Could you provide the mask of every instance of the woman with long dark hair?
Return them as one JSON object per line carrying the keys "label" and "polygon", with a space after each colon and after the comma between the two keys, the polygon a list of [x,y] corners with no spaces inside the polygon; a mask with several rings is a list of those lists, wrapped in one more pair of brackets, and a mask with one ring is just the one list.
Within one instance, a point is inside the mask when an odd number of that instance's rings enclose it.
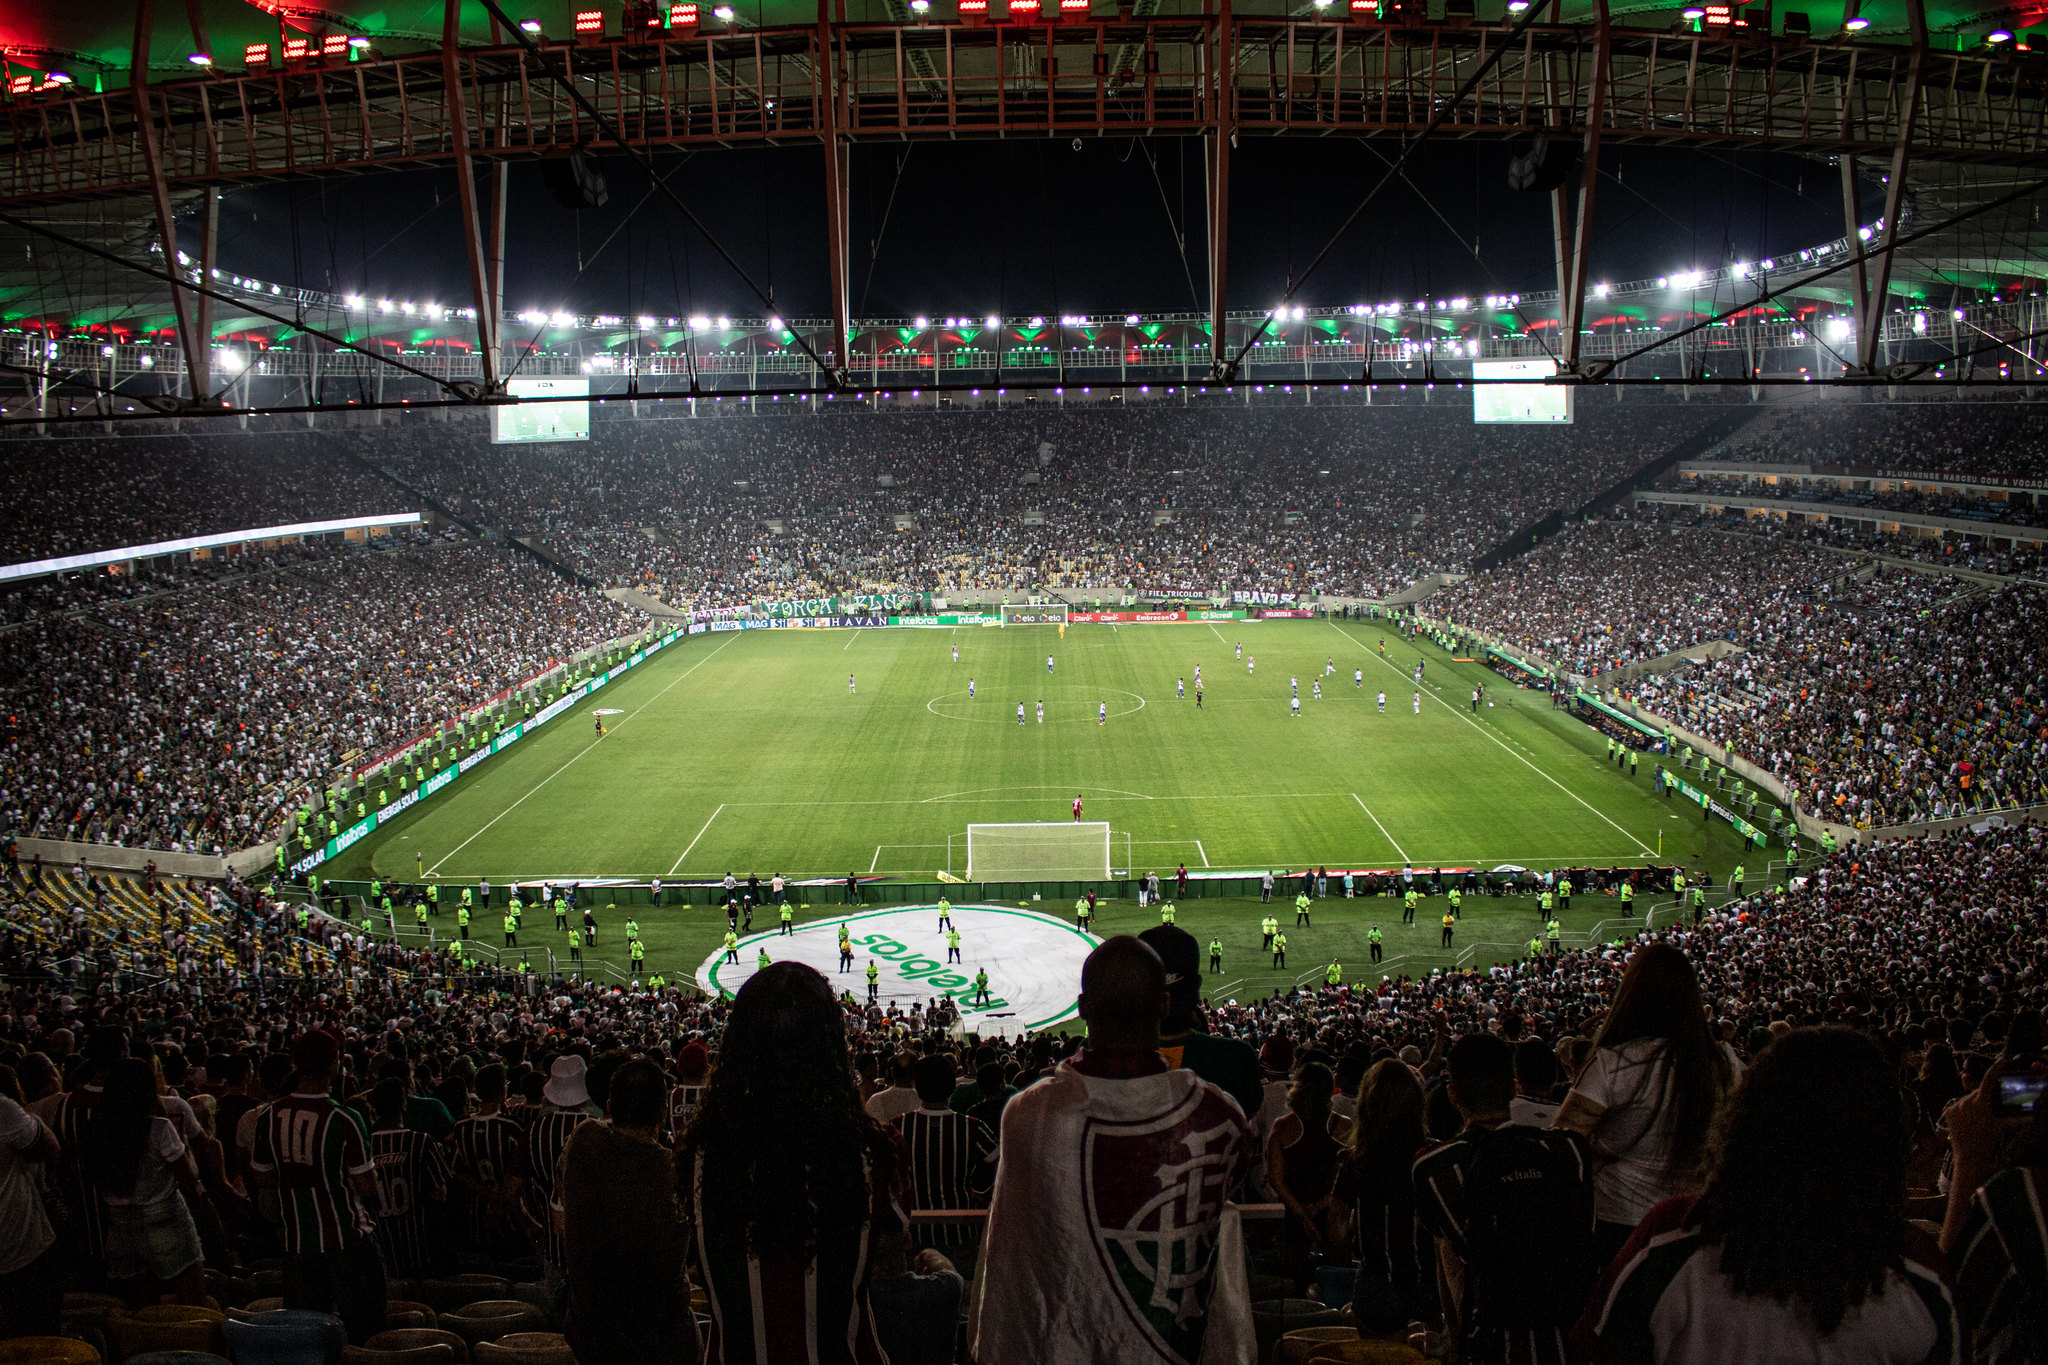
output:
{"label": "woman with long dark hair", "polygon": [[692,1233],[713,1319],[705,1359],[712,1365],[740,1365],[761,1359],[814,1361],[819,1365],[881,1365],[885,1359],[875,1331],[867,1290],[878,1242],[901,1237],[905,1220],[895,1200],[898,1170],[892,1139],[862,1108],[839,1003],[823,975],[800,963],[783,961],[758,972],[740,989],[727,1022],[717,1064],[677,1155],[679,1193]]}
{"label": "woman with long dark hair", "polygon": [[1391,1057],[1374,1064],[1361,1083],[1356,1116],[1339,1166],[1336,1191],[1357,1249],[1359,1272],[1355,1302],[1361,1326],[1390,1333],[1422,1315],[1421,1280],[1412,1170],[1416,1156],[1428,1142],[1424,1126],[1424,1092],[1412,1068]]}
{"label": "woman with long dark hair", "polygon": [[1336,1221],[1333,1194],[1342,1144],[1334,1129],[1342,1120],[1333,1121],[1334,1076],[1329,1067],[1312,1062],[1300,1067],[1287,1094],[1287,1111],[1274,1123],[1266,1144],[1266,1167],[1269,1185],[1294,1219],[1284,1240],[1287,1271],[1298,1287],[1307,1284],[1311,1274],[1310,1251],[1333,1246]]}
{"label": "woman with long dark hair", "polygon": [[1553,1125],[1582,1133],[1595,1151],[1596,1257],[1610,1258],[1649,1209],[1662,1200],[1699,1189],[1700,1164],[1714,1115],[1740,1072],[1739,1062],[1710,1029],[1694,969],[1678,947],[1658,941],[1639,948],[1630,959],[1590,1055],[1555,1118]]}
{"label": "woman with long dark hair", "polygon": [[135,1305],[148,1304],[167,1292],[176,1302],[197,1305],[204,1302],[203,1250],[186,1198],[202,1198],[197,1167],[175,1125],[163,1115],[155,1069],[149,1060],[131,1057],[118,1060],[91,1111],[82,1142],[82,1164],[92,1172],[107,1209],[106,1268],[109,1280]]}
{"label": "woman with long dark hair", "polygon": [[1910,1228],[1904,1215],[1910,1117],[1893,1065],[1871,1040],[1846,1028],[1794,1029],[1757,1056],[1714,1129],[1704,1191],[1663,1202],[1646,1216],[1604,1278],[1580,1327],[1597,1360],[1716,1362],[1851,1360],[1879,1365],[1951,1358],[1960,1333],[1933,1239]]}

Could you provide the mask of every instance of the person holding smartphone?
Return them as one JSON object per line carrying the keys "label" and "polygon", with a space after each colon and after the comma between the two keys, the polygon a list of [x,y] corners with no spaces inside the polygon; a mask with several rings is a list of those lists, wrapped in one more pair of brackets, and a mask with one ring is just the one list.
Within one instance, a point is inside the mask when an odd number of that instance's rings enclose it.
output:
{"label": "person holding smartphone", "polygon": [[1972,1359],[1985,1365],[2048,1359],[2048,1277],[2041,1274],[2048,1257],[2048,1112],[2042,1100],[2048,1074],[2015,1058],[2000,1058],[1976,1090],[1950,1103],[1945,1114],[1953,1157],[1948,1204],[1940,1241],[1950,1263],[1958,1312],[1973,1341]]}

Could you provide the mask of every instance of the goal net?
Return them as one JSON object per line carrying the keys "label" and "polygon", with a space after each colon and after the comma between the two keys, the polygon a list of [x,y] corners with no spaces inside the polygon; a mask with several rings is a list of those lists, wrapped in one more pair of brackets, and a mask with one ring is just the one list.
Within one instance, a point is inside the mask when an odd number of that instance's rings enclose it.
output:
{"label": "goal net", "polygon": [[1106,822],[971,824],[967,827],[967,881],[1056,881],[1107,880],[1110,875],[1110,825]]}
{"label": "goal net", "polygon": [[1064,603],[1029,605],[1001,604],[1000,609],[1002,625],[1063,624],[1069,620],[1069,605]]}

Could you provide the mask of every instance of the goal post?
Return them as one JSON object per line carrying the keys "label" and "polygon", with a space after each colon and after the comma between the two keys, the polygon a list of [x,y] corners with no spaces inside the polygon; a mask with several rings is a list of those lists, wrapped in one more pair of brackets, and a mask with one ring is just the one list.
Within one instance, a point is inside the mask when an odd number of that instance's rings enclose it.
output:
{"label": "goal post", "polygon": [[1064,624],[1068,622],[1070,607],[1064,602],[1040,604],[1000,604],[999,611],[1002,625]]}
{"label": "goal post", "polygon": [[1023,823],[969,824],[966,831],[967,882],[1109,880],[1111,869],[1111,834],[1108,822],[1037,822]]}

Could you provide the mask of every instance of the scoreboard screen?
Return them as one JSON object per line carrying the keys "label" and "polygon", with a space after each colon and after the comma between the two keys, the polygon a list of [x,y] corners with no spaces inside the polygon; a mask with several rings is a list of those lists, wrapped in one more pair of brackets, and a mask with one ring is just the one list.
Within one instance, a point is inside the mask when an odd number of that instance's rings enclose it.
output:
{"label": "scoreboard screen", "polygon": [[1555,363],[1545,358],[1472,362],[1475,423],[1572,424],[1574,387],[1542,383],[1558,372]]}

